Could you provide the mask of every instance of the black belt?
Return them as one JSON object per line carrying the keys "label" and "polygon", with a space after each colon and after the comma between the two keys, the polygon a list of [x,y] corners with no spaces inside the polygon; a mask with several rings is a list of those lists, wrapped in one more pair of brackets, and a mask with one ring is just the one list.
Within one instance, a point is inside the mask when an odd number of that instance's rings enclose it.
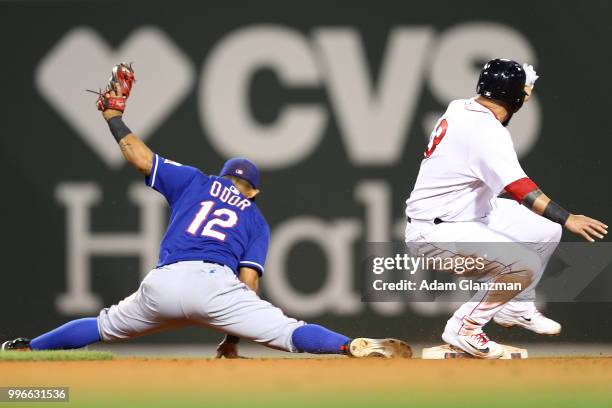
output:
{"label": "black belt", "polygon": [[224,267],[226,267],[226,265],[215,261],[207,260],[202,260],[203,263],[207,263],[214,264]]}
{"label": "black belt", "polygon": [[[442,223],[444,222],[446,221],[444,221],[439,218],[435,218],[433,221],[434,224],[437,225]],[[411,218],[409,217],[407,217],[407,221],[410,222],[411,222]]]}

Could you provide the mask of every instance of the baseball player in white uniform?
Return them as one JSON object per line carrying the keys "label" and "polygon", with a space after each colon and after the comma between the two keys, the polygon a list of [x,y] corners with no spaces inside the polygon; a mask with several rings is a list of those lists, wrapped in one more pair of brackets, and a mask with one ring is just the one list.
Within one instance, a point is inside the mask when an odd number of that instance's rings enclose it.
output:
{"label": "baseball player in white uniform", "polygon": [[[505,327],[520,326],[540,334],[560,334],[561,325],[538,312],[532,300],[534,289],[561,237],[563,227],[591,242],[607,234],[607,226],[598,220],[570,213],[548,198],[525,173],[518,161],[507,125],[511,118],[530,97],[537,75],[532,66],[502,59],[494,59],[485,65],[479,77],[476,97],[452,101],[436,125],[427,146],[415,185],[407,202],[406,212],[408,219],[405,238],[407,243],[428,243],[453,242],[473,254],[486,248],[487,267],[480,279],[496,282],[519,282],[524,290],[520,292],[495,292],[480,290],[471,300],[460,307],[448,321],[442,336],[446,343],[479,358],[499,358],[503,351],[501,345],[489,340],[482,327],[492,319]],[[504,190],[513,200],[498,197]],[[503,245],[471,244],[476,243],[509,243]]]}

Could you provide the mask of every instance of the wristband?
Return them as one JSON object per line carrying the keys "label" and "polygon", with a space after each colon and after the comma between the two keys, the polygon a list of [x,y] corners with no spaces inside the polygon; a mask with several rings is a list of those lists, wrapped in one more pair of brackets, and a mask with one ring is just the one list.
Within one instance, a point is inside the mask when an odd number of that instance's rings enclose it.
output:
{"label": "wristband", "polygon": [[543,194],[541,190],[537,189],[536,189],[526,194],[528,195],[525,195],[522,202],[527,208],[532,209],[534,204],[538,197],[542,195]]}
{"label": "wristband", "polygon": [[122,120],[122,116],[115,116],[107,121],[109,128],[115,139],[119,143],[121,139],[122,139],[126,136],[132,132],[125,124]]}
{"label": "wristband", "polygon": [[551,200],[547,205],[542,215],[546,218],[563,226],[564,226],[566,222],[570,215],[570,213],[555,202]]}
{"label": "wristband", "polygon": [[225,340],[226,342],[232,344],[238,344],[240,340],[240,338],[236,336],[231,335],[227,334]]}

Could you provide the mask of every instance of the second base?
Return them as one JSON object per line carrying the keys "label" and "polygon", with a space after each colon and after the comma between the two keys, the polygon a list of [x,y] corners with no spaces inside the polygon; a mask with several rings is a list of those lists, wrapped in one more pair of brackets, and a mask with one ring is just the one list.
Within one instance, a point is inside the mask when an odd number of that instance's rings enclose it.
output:
{"label": "second base", "polygon": [[[424,348],[422,352],[422,359],[452,359],[463,358],[474,359],[476,358],[447,344],[429,348]],[[503,347],[504,351],[500,359],[525,359],[529,357],[526,349],[500,344]]]}

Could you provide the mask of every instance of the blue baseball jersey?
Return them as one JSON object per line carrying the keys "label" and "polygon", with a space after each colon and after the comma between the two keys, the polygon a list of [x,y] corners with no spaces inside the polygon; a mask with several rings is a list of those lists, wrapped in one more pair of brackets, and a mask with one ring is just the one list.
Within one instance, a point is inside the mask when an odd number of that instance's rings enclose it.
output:
{"label": "blue baseball jersey", "polygon": [[161,243],[158,267],[180,261],[200,260],[223,264],[235,271],[241,266],[253,268],[262,274],[268,249],[270,232],[266,221],[254,202],[243,196],[230,180],[218,176],[206,175],[196,168],[180,164],[155,154],[151,175],[145,178],[147,185],[164,195],[170,206],[170,218],[168,227]]}

